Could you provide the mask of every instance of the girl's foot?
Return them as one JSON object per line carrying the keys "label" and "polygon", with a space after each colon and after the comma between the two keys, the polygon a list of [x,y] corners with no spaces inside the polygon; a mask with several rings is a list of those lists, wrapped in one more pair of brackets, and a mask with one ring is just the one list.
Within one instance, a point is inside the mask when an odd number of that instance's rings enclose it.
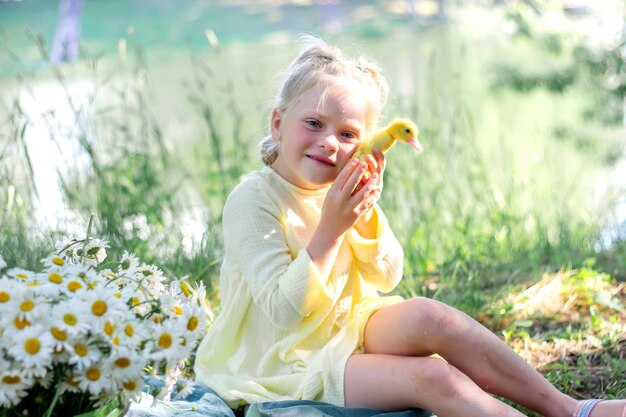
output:
{"label": "girl's foot", "polygon": [[626,400],[609,400],[591,399],[589,400],[579,401],[572,416],[573,417],[626,417]]}

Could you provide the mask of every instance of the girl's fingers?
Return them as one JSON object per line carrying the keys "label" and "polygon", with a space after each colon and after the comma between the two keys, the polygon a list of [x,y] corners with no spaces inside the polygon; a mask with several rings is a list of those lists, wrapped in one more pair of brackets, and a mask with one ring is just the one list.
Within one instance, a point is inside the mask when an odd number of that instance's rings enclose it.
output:
{"label": "girl's fingers", "polygon": [[381,177],[386,165],[386,160],[383,153],[378,149],[375,148],[372,154],[377,164],[378,171],[381,175]]}
{"label": "girl's fingers", "polygon": [[376,188],[376,185],[379,179],[378,174],[372,174],[372,175],[364,186],[354,193],[353,197],[356,202],[358,202],[357,205],[362,204],[366,199],[371,197]]}
{"label": "girl's fingers", "polygon": [[370,154],[368,154],[365,159],[369,167],[369,170],[373,173],[378,171],[378,163],[376,159]]}
{"label": "girl's fingers", "polygon": [[347,182],[350,177],[354,172],[360,161],[356,158],[352,158],[340,172],[337,176],[334,183],[338,186],[340,190],[345,188]]}
{"label": "girl's fingers", "polygon": [[[351,195],[354,191],[356,187],[359,183],[365,172],[367,168],[367,163],[360,163],[356,169],[354,170],[345,183],[343,189],[349,191]],[[362,189],[358,191],[360,191],[364,188],[360,188]]]}

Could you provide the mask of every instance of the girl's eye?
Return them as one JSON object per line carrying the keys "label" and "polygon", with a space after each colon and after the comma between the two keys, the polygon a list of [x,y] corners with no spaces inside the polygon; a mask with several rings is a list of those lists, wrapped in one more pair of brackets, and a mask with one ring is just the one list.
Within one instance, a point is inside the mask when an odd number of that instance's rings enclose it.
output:
{"label": "girl's eye", "polygon": [[346,139],[351,141],[354,140],[358,140],[358,138],[354,133],[350,132],[344,132],[340,135]]}
{"label": "girl's eye", "polygon": [[321,127],[321,123],[318,121],[313,119],[305,121],[307,124],[312,127],[319,128]]}

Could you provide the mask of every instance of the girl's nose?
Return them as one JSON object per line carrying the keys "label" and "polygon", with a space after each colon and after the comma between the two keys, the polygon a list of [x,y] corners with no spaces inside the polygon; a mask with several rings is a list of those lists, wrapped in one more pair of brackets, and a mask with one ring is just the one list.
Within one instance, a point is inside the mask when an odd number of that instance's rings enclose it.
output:
{"label": "girl's nose", "polygon": [[327,150],[328,151],[335,152],[338,148],[338,141],[336,135],[331,133],[331,134],[326,135],[320,140],[319,145],[321,147]]}

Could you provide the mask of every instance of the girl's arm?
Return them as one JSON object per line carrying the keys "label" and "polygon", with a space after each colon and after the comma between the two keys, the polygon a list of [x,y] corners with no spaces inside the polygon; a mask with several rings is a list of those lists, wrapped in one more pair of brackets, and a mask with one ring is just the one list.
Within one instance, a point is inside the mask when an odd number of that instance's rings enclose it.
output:
{"label": "girl's arm", "polygon": [[[371,284],[378,290],[382,292],[389,292],[398,284],[402,276],[403,258],[403,250],[390,228],[386,218],[378,206],[374,204],[372,208],[360,217],[348,235],[348,241],[355,255],[357,267],[365,281]],[[367,184],[371,182],[371,190],[368,195],[368,200],[372,204],[380,198],[383,186],[383,174],[386,164],[383,153],[375,149],[372,155],[366,157],[369,169],[373,174]]]}
{"label": "girl's arm", "polygon": [[224,209],[223,224],[225,255],[222,273],[227,277],[231,275],[240,275],[247,284],[254,302],[275,325],[284,329],[292,328],[314,311],[330,304],[332,291],[326,284],[327,273],[322,275],[305,248],[293,256],[285,240],[283,221],[280,210],[277,205],[257,183],[253,178],[239,185],[228,198]]}
{"label": "girl's arm", "polygon": [[356,227],[347,234],[347,241],[352,249],[357,267],[364,281],[370,284],[377,290],[386,293],[394,289],[402,278],[403,268],[403,250],[393,233],[381,209],[376,205],[372,210],[372,217],[377,218],[377,223],[373,238],[365,237]]}
{"label": "girl's arm", "polygon": [[352,159],[344,168],[337,177],[327,194],[323,205],[319,223],[307,247],[307,251],[323,277],[327,277],[329,275],[345,235],[371,207],[374,201],[370,195],[378,182],[378,174],[374,173],[362,188],[355,192],[355,188],[363,176],[368,166],[366,163],[361,163],[356,159]]}

